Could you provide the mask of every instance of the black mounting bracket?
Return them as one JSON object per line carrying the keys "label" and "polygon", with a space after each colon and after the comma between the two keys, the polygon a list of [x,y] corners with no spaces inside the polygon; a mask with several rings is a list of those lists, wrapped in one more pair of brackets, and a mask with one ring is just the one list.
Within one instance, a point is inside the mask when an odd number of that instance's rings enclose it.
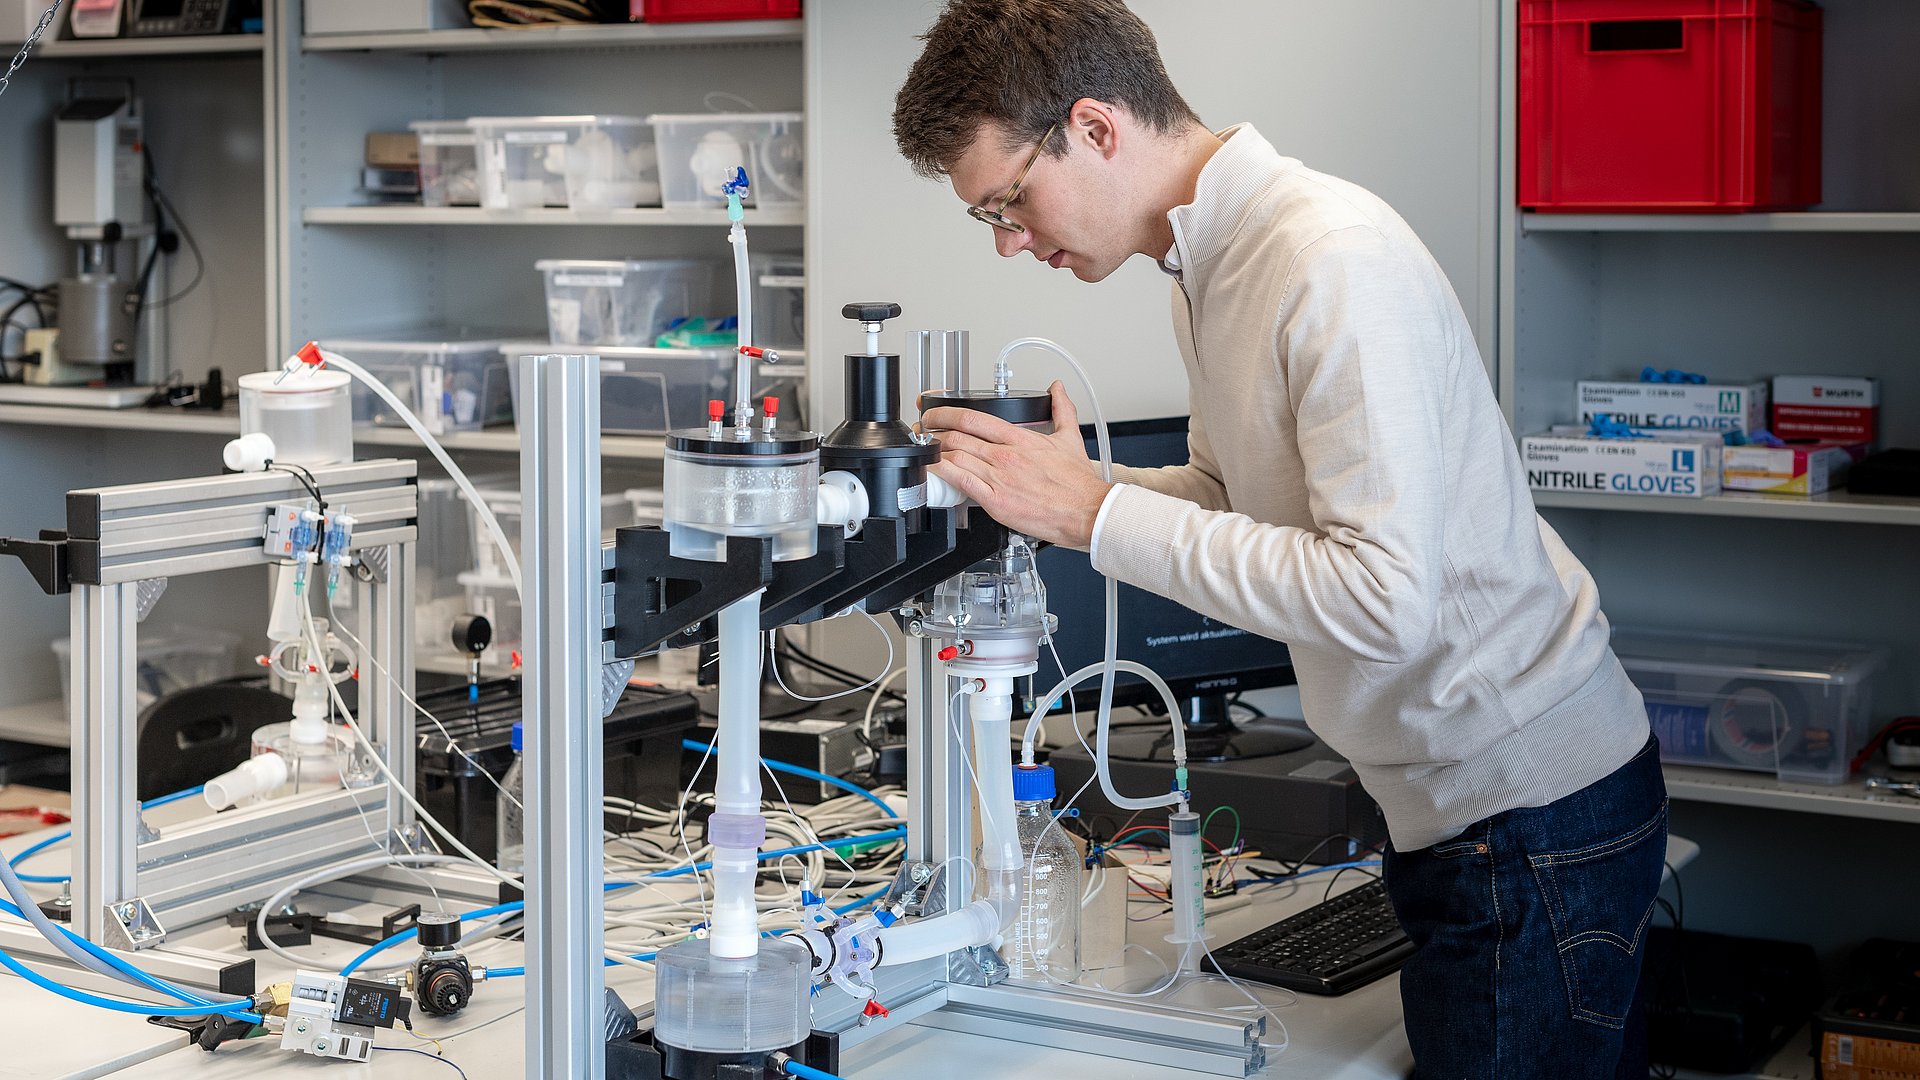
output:
{"label": "black mounting bracket", "polygon": [[698,635],[700,623],[737,600],[769,585],[773,579],[772,544],[767,538],[734,536],[727,539],[727,559],[720,563],[672,557],[669,534],[656,527],[640,526],[618,529],[615,544],[615,655],[624,658],[644,654],[683,634]]}
{"label": "black mounting bracket", "polygon": [[59,530],[41,530],[38,540],[0,537],[0,557],[9,555],[19,558],[26,566],[43,592],[49,595],[62,595],[70,592],[67,533]]}

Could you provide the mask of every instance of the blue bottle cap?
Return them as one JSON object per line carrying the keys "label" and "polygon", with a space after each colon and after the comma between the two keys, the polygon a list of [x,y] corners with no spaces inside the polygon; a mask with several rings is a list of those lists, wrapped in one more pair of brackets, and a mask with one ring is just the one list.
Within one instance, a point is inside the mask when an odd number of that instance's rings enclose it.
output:
{"label": "blue bottle cap", "polygon": [[1055,798],[1057,793],[1054,771],[1050,765],[1037,765],[1033,766],[1019,765],[1013,770],[1013,798],[1019,802],[1049,801]]}
{"label": "blue bottle cap", "polygon": [[511,732],[511,747],[513,751],[517,753],[522,751],[523,747],[523,722],[515,722],[512,727]]}

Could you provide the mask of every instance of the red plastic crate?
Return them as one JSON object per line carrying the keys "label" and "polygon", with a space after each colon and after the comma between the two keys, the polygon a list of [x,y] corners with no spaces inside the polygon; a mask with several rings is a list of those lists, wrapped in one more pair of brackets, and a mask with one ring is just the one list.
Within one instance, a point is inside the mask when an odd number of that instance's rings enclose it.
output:
{"label": "red plastic crate", "polygon": [[658,23],[761,19],[792,19],[801,17],[801,0],[630,0],[630,20]]}
{"label": "red plastic crate", "polygon": [[1518,95],[1518,185],[1520,206],[1545,211],[1709,212],[1804,208],[1820,201],[1820,125],[1821,9],[1806,0],[1521,0]]}

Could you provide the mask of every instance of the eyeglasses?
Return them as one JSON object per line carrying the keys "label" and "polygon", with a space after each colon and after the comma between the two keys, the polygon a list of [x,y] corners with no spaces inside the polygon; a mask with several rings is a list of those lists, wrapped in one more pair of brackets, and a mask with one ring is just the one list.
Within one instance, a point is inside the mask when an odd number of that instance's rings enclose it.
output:
{"label": "eyeglasses", "polygon": [[1056,122],[1048,130],[1036,146],[1011,185],[992,211],[979,206],[968,206],[967,213],[976,220],[984,222],[999,229],[1017,233],[1025,232],[1025,227],[1005,217],[1003,212],[1019,192],[1021,186],[1053,134],[1061,126]]}

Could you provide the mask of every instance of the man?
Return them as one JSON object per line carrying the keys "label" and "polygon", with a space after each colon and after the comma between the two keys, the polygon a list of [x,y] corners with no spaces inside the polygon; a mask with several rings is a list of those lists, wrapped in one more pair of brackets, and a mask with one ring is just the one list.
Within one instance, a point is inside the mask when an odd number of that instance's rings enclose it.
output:
{"label": "man", "polygon": [[1190,465],[1158,470],[1119,470],[1109,486],[1087,459],[1068,397],[1054,384],[1055,435],[1042,436],[967,410],[931,409],[923,421],[943,434],[938,473],[1011,529],[1090,552],[1099,570],[1290,646],[1308,724],[1352,765],[1387,817],[1386,887],[1418,951],[1400,975],[1407,1030],[1419,1076],[1646,1076],[1636,982],[1665,850],[1666,793],[1641,700],[1614,657],[1592,579],[1536,511],[1464,316],[1442,272],[1406,223],[1374,195],[1282,156],[1249,125],[1209,132],[1169,82],[1150,31],[1118,0],[952,0],[934,26],[896,101],[894,136],[917,172],[947,178],[1006,258],[1025,252],[1092,283],[1137,254],[1155,259],[1172,278],[1173,321],[1190,384]]}

